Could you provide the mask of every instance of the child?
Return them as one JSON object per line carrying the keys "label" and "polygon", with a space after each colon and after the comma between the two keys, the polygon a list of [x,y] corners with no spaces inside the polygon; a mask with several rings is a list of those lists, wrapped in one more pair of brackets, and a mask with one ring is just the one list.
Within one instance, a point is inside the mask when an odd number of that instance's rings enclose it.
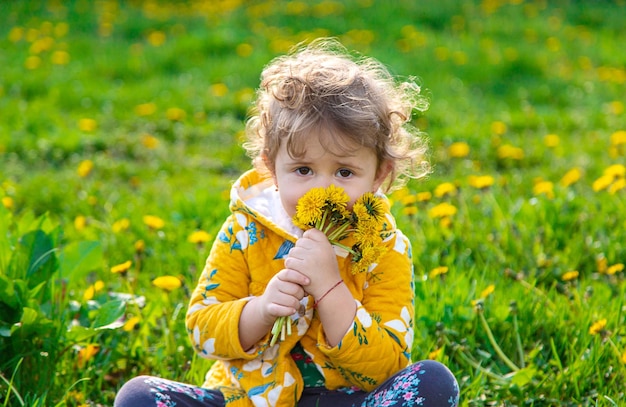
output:
{"label": "child", "polygon": [[[383,257],[366,272],[354,274],[350,271],[350,257],[330,244],[325,235],[315,228],[302,232],[292,222],[298,199],[312,188],[334,185],[343,188],[350,198],[348,209],[363,193],[389,191],[396,180],[427,173],[418,133],[407,125],[414,109],[424,109],[428,105],[413,82],[399,84],[375,59],[353,59],[336,41],[322,39],[271,62],[263,71],[255,111],[247,124],[247,149],[255,165],[231,187],[231,216],[226,220],[214,244],[198,284],[191,298],[186,323],[194,348],[202,356],[214,360],[202,388],[146,376],[133,379],[123,387],[117,397],[115,406],[375,406],[384,405],[457,406],[459,392],[457,382],[446,366],[434,361],[410,362],[413,336],[414,290],[410,242],[395,226],[385,198],[387,225],[392,233],[382,242],[388,248]],[[270,331],[277,318],[290,315],[294,332],[270,347]]]}

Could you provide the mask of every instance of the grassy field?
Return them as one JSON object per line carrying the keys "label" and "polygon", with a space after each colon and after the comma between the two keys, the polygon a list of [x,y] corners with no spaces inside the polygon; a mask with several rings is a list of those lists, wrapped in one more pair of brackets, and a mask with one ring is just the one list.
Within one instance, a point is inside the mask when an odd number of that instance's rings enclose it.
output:
{"label": "grassy field", "polygon": [[263,65],[295,44],[322,36],[337,36],[348,48],[381,59],[396,75],[417,77],[432,101],[430,110],[413,121],[428,134],[433,172],[426,180],[411,183],[391,196],[399,225],[413,241],[417,294],[414,359],[434,358],[448,364],[459,380],[463,406],[626,406],[626,137],[625,1],[384,1],[370,0],[321,1],[71,1],[0,1],[0,337],[0,405],[5,406],[111,406],[116,391],[128,378],[144,373],[200,384],[208,362],[195,358],[183,328],[186,305],[217,229],[227,214],[229,184],[251,164],[238,143]]}

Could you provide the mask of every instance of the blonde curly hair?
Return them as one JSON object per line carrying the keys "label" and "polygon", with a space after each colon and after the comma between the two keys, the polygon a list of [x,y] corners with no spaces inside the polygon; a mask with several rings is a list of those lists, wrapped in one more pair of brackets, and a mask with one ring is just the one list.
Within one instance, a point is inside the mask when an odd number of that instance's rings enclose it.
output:
{"label": "blonde curly hair", "polygon": [[425,111],[428,107],[428,99],[423,96],[414,80],[397,81],[382,64],[373,58],[353,56],[335,39],[318,39],[306,46],[300,45],[288,54],[272,60],[263,70],[255,106],[246,124],[246,140],[243,145],[258,171],[265,173],[273,173],[276,156],[280,146],[285,142],[288,153],[293,157],[301,157],[304,153],[304,141],[316,130],[322,145],[335,154],[350,154],[355,145],[373,149],[378,159],[378,171],[383,163],[391,163],[391,170],[383,185],[386,192],[403,183],[408,178],[419,178],[431,171],[425,155],[427,149],[424,135],[409,123],[414,111]]}

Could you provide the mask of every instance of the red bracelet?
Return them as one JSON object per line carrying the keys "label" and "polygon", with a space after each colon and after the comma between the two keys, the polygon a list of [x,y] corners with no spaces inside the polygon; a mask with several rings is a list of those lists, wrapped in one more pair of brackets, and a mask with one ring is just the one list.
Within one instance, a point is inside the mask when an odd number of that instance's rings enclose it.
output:
{"label": "red bracelet", "polygon": [[318,305],[328,294],[342,283],[343,283],[343,280],[340,280],[336,283],[329,289],[318,299],[314,302],[313,308],[317,308]]}

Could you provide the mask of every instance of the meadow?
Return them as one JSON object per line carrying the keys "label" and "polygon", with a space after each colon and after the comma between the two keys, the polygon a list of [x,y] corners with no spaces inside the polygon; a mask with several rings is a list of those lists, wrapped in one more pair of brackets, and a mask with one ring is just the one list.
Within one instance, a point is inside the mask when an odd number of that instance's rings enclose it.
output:
{"label": "meadow", "polygon": [[425,179],[411,182],[390,195],[399,226],[412,239],[416,276],[415,360],[431,358],[447,364],[459,380],[462,406],[626,406],[626,137],[625,84],[626,3],[622,0],[489,0],[421,2],[411,0],[279,1],[214,0],[54,1],[0,1],[0,361],[0,405],[5,406],[109,406],[123,382],[141,373],[200,384],[209,362],[195,356],[183,326],[187,302],[219,226],[227,216],[229,185],[251,165],[239,143],[263,65],[300,42],[323,36],[337,36],[350,50],[381,59],[396,76],[417,78],[430,100],[430,109],[412,121],[428,135],[432,173]]}

